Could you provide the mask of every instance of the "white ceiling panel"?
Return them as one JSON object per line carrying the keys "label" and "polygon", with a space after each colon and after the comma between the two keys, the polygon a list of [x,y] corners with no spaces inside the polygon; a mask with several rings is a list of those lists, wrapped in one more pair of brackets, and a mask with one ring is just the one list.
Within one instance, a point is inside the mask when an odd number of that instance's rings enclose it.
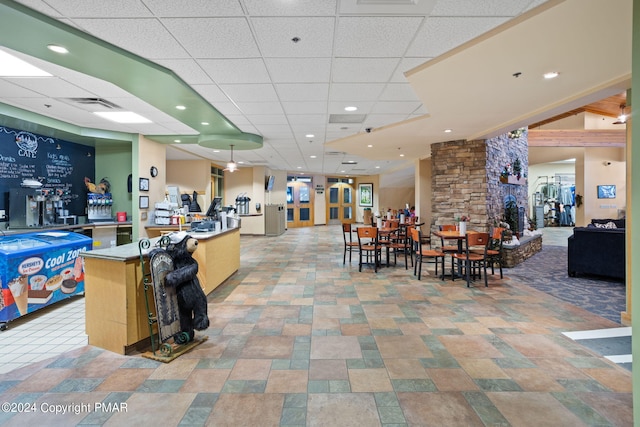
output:
{"label": "white ceiling panel", "polygon": [[213,84],[195,84],[191,86],[202,96],[209,102],[213,104],[228,102],[230,101],[226,95],[217,85]]}
{"label": "white ceiling panel", "polygon": [[218,84],[227,84],[244,83],[248,84],[259,83],[270,83],[271,79],[269,75],[262,59],[256,58],[248,58],[244,59],[202,59],[198,61],[206,73]]}
{"label": "white ceiling panel", "polygon": [[505,22],[507,18],[455,18],[444,17],[440,18],[429,18],[421,28],[416,38],[406,53],[407,56],[416,57],[436,57],[472,39]]}
{"label": "white ceiling panel", "polygon": [[336,0],[296,0],[295,2],[278,0],[242,0],[249,13],[254,16],[318,16],[335,15],[336,11]]}
{"label": "white ceiling panel", "polygon": [[158,20],[151,18],[149,19],[76,19],[74,22],[87,32],[135,54],[151,60],[159,58],[168,59],[173,58],[189,58],[189,54],[185,50]]}
{"label": "white ceiling panel", "polygon": [[150,12],[140,0],[112,0],[108,1],[98,0],[47,0],[46,3],[59,12],[68,17],[77,17],[98,16],[107,18],[112,17],[124,18],[139,17],[146,17],[151,16]]}
{"label": "white ceiling panel", "polygon": [[259,115],[266,114],[270,115],[279,114],[284,114],[283,109],[280,103],[276,102],[236,102],[238,108],[245,114],[250,116],[253,115]]}
{"label": "white ceiling panel", "polygon": [[191,85],[202,84],[208,84],[212,83],[211,78],[203,71],[195,60],[191,59],[157,59],[155,62],[171,70],[187,83]]}
{"label": "white ceiling panel", "polygon": [[331,85],[330,94],[330,99],[333,101],[376,101],[384,89],[385,85],[381,83],[375,84],[343,83],[335,83]]}
{"label": "white ceiling panel", "polygon": [[276,90],[281,101],[308,101],[312,100],[319,101],[326,101],[328,98],[329,88],[329,84],[323,83],[316,83],[314,84],[279,84],[275,85]]}
{"label": "white ceiling panel", "polygon": [[282,58],[268,58],[264,60],[274,83],[323,83],[328,81],[331,68],[331,60],[327,58],[306,58],[302,59]]}
{"label": "white ceiling panel", "polygon": [[[361,101],[351,102],[338,101],[334,102],[329,102],[329,114],[367,114],[372,108],[375,103],[370,101],[369,102]],[[346,112],[344,108],[348,106],[354,106],[358,108],[358,110],[354,112]]]}
{"label": "white ceiling panel", "polygon": [[325,114],[327,111],[327,102],[283,102],[282,106],[286,114],[290,115],[297,114]]}
{"label": "white ceiling panel", "polygon": [[376,128],[393,124],[406,120],[408,118],[408,114],[372,114],[374,113],[368,115],[363,125],[364,128],[371,127]]}
{"label": "white ceiling panel", "polygon": [[226,116],[235,115],[241,115],[243,114],[234,103],[230,102],[216,102],[211,104],[220,112],[224,115]]}
{"label": "white ceiling panel", "polygon": [[17,80],[24,80],[22,79],[5,79],[0,81],[0,92],[4,98],[28,98],[32,97],[37,98],[43,98],[44,96],[36,92],[13,82]]}
{"label": "white ceiling panel", "polygon": [[278,102],[278,97],[272,84],[257,84],[243,85],[235,84],[233,85],[220,85],[220,87],[229,97],[237,102],[243,102],[247,101],[254,102]]}
{"label": "white ceiling panel", "polygon": [[[97,95],[59,78],[55,77],[51,77],[45,79],[37,78],[30,81],[28,83],[29,88],[34,91],[45,96],[52,97],[92,97]],[[14,79],[14,83],[21,85],[27,84],[26,79],[19,79],[23,81],[17,82],[18,79]]]}
{"label": "white ceiling panel", "polygon": [[55,9],[50,6],[41,0],[21,0],[20,3],[28,7],[46,15],[58,18],[61,18],[63,15]]}
{"label": "white ceiling panel", "polygon": [[176,16],[189,17],[207,17],[230,16],[243,16],[244,12],[238,0],[190,0],[186,2],[171,0],[142,0],[145,5],[152,11],[154,15],[162,17],[172,17]]}
{"label": "white ceiling panel", "polygon": [[342,83],[346,82],[351,83],[359,82],[364,83],[387,82],[390,78],[392,74],[399,62],[399,58],[336,58],[333,63],[332,70],[332,81]]}
{"label": "white ceiling panel", "polygon": [[419,98],[410,84],[406,83],[389,83],[385,88],[379,98],[382,101],[420,101]]}
{"label": "white ceiling panel", "polygon": [[193,58],[222,58],[259,57],[259,51],[250,31],[246,18],[163,18],[162,22],[178,41],[189,53]]}
{"label": "white ceiling panel", "polygon": [[424,18],[416,17],[344,17],[339,20],[336,39],[335,55],[339,57],[399,57],[403,56]]}
{"label": "white ceiling panel", "polygon": [[287,115],[282,114],[266,114],[262,115],[251,115],[251,123],[254,125],[273,124],[284,125],[288,125]]}
{"label": "white ceiling panel", "polygon": [[431,12],[431,16],[508,16],[508,17],[522,13],[532,0],[485,0],[481,1],[473,0],[446,0],[448,1],[439,0],[435,5]]}
{"label": "white ceiling panel", "polygon": [[292,127],[296,127],[298,125],[312,125],[317,126],[321,125],[324,132],[324,127],[327,121],[327,114],[288,114],[288,120]]}
{"label": "white ceiling panel", "polygon": [[[252,19],[252,23],[260,49],[261,54],[265,57],[331,57],[333,46],[333,35],[335,18],[330,17],[324,18],[256,18]],[[298,41],[294,42],[295,37]]]}
{"label": "white ceiling panel", "polygon": [[390,82],[397,83],[406,83],[407,80],[404,73],[426,62],[432,58],[422,57],[416,58],[404,57],[400,62],[400,63],[394,72]]}

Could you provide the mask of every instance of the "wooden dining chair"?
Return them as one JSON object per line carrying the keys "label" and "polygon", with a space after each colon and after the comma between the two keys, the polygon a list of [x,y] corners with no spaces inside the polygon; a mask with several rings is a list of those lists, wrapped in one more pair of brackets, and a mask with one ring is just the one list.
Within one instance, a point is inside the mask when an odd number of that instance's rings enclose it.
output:
{"label": "wooden dining chair", "polygon": [[[454,259],[452,255],[459,251],[459,246],[457,240],[452,243],[451,241],[447,241],[445,238],[441,237],[441,246],[440,250],[447,255],[451,255],[452,281],[455,276],[454,271],[455,267],[454,266]],[[455,224],[443,224],[439,226],[439,231],[455,231],[456,229]]]}
{"label": "wooden dining chair", "polygon": [[[491,268],[491,274],[495,275],[495,264],[498,264],[501,280],[503,277],[503,272],[502,268],[503,262],[503,236],[506,228],[502,227],[494,227],[491,231],[489,241],[486,250],[487,263]],[[475,253],[483,253],[484,249],[482,248],[471,249]]]}
{"label": "wooden dining chair", "polygon": [[471,278],[475,279],[475,275],[474,271],[477,269],[480,276],[482,276],[481,269],[484,273],[485,287],[488,287],[487,268],[487,249],[489,242],[489,233],[478,232],[467,233],[463,242],[463,251],[454,253],[451,258],[461,261],[464,265],[465,275],[468,287],[470,286]]}
{"label": "wooden dining chair", "polygon": [[[374,265],[374,270],[376,273],[381,261],[382,247],[379,242],[378,231],[377,227],[368,227],[358,227],[357,230],[359,254],[359,270],[361,273],[363,264],[370,264]],[[373,257],[373,262],[371,262],[371,257]]]}
{"label": "wooden dining chair", "polygon": [[346,255],[349,251],[349,259],[351,264],[352,258],[352,252],[357,251],[359,246],[357,241],[353,241],[353,231],[355,231],[350,223],[343,223],[342,226],[344,245],[343,264],[346,264]]}
{"label": "wooden dining chair", "polygon": [[428,247],[424,247],[422,242],[423,240],[421,231],[412,226],[408,231],[410,235],[416,259],[414,266],[414,277],[417,272],[418,280],[422,279],[421,278],[422,263],[429,260],[435,264],[435,275],[438,276],[438,262],[441,262],[442,271],[444,274],[444,261],[445,255],[442,251]]}
{"label": "wooden dining chair", "polygon": [[[397,255],[400,253],[404,255],[405,269],[408,269],[408,259],[411,258],[412,266],[413,266],[412,246],[409,230],[416,228],[411,225],[404,225],[404,224],[397,228],[396,228],[389,237],[389,243],[387,246],[387,250],[393,250],[394,260],[394,265],[397,265]],[[389,256],[389,252],[387,252],[387,256]]]}

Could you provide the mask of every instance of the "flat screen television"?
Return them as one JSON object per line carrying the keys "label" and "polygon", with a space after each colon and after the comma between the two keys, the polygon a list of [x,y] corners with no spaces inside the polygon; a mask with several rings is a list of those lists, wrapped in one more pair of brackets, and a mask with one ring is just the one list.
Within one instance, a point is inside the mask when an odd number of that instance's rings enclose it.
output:
{"label": "flat screen television", "polygon": [[612,199],[616,198],[616,185],[598,185],[597,188],[597,195],[598,199]]}
{"label": "flat screen television", "polygon": [[274,186],[275,177],[276,176],[272,175],[267,178],[266,189],[267,193],[268,192],[272,191]]}
{"label": "flat screen television", "polygon": [[222,197],[214,197],[206,213],[206,216],[212,218],[216,218],[217,220],[218,214],[221,210],[222,206]]}

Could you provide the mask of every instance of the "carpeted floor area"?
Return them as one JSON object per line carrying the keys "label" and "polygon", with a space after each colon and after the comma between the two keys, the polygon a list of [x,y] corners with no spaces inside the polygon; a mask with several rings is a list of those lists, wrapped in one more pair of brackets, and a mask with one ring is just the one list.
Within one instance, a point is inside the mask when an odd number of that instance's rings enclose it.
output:
{"label": "carpeted floor area", "polygon": [[505,270],[505,274],[513,278],[517,278],[527,285],[551,295],[563,301],[568,302],[607,319],[620,323],[620,313],[626,309],[625,283],[621,281],[616,281],[598,278],[578,277],[569,277],[567,273],[567,247],[543,245],[542,251],[513,268]]}

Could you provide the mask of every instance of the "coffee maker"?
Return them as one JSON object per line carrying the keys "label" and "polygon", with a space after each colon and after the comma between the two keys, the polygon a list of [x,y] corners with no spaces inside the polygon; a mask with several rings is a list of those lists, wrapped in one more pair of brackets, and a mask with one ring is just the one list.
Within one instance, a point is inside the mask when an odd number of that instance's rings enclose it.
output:
{"label": "coffee maker", "polygon": [[9,209],[9,228],[43,227],[55,224],[56,220],[56,212],[54,203],[47,195],[47,191],[42,189],[24,188],[15,188],[10,190]]}

